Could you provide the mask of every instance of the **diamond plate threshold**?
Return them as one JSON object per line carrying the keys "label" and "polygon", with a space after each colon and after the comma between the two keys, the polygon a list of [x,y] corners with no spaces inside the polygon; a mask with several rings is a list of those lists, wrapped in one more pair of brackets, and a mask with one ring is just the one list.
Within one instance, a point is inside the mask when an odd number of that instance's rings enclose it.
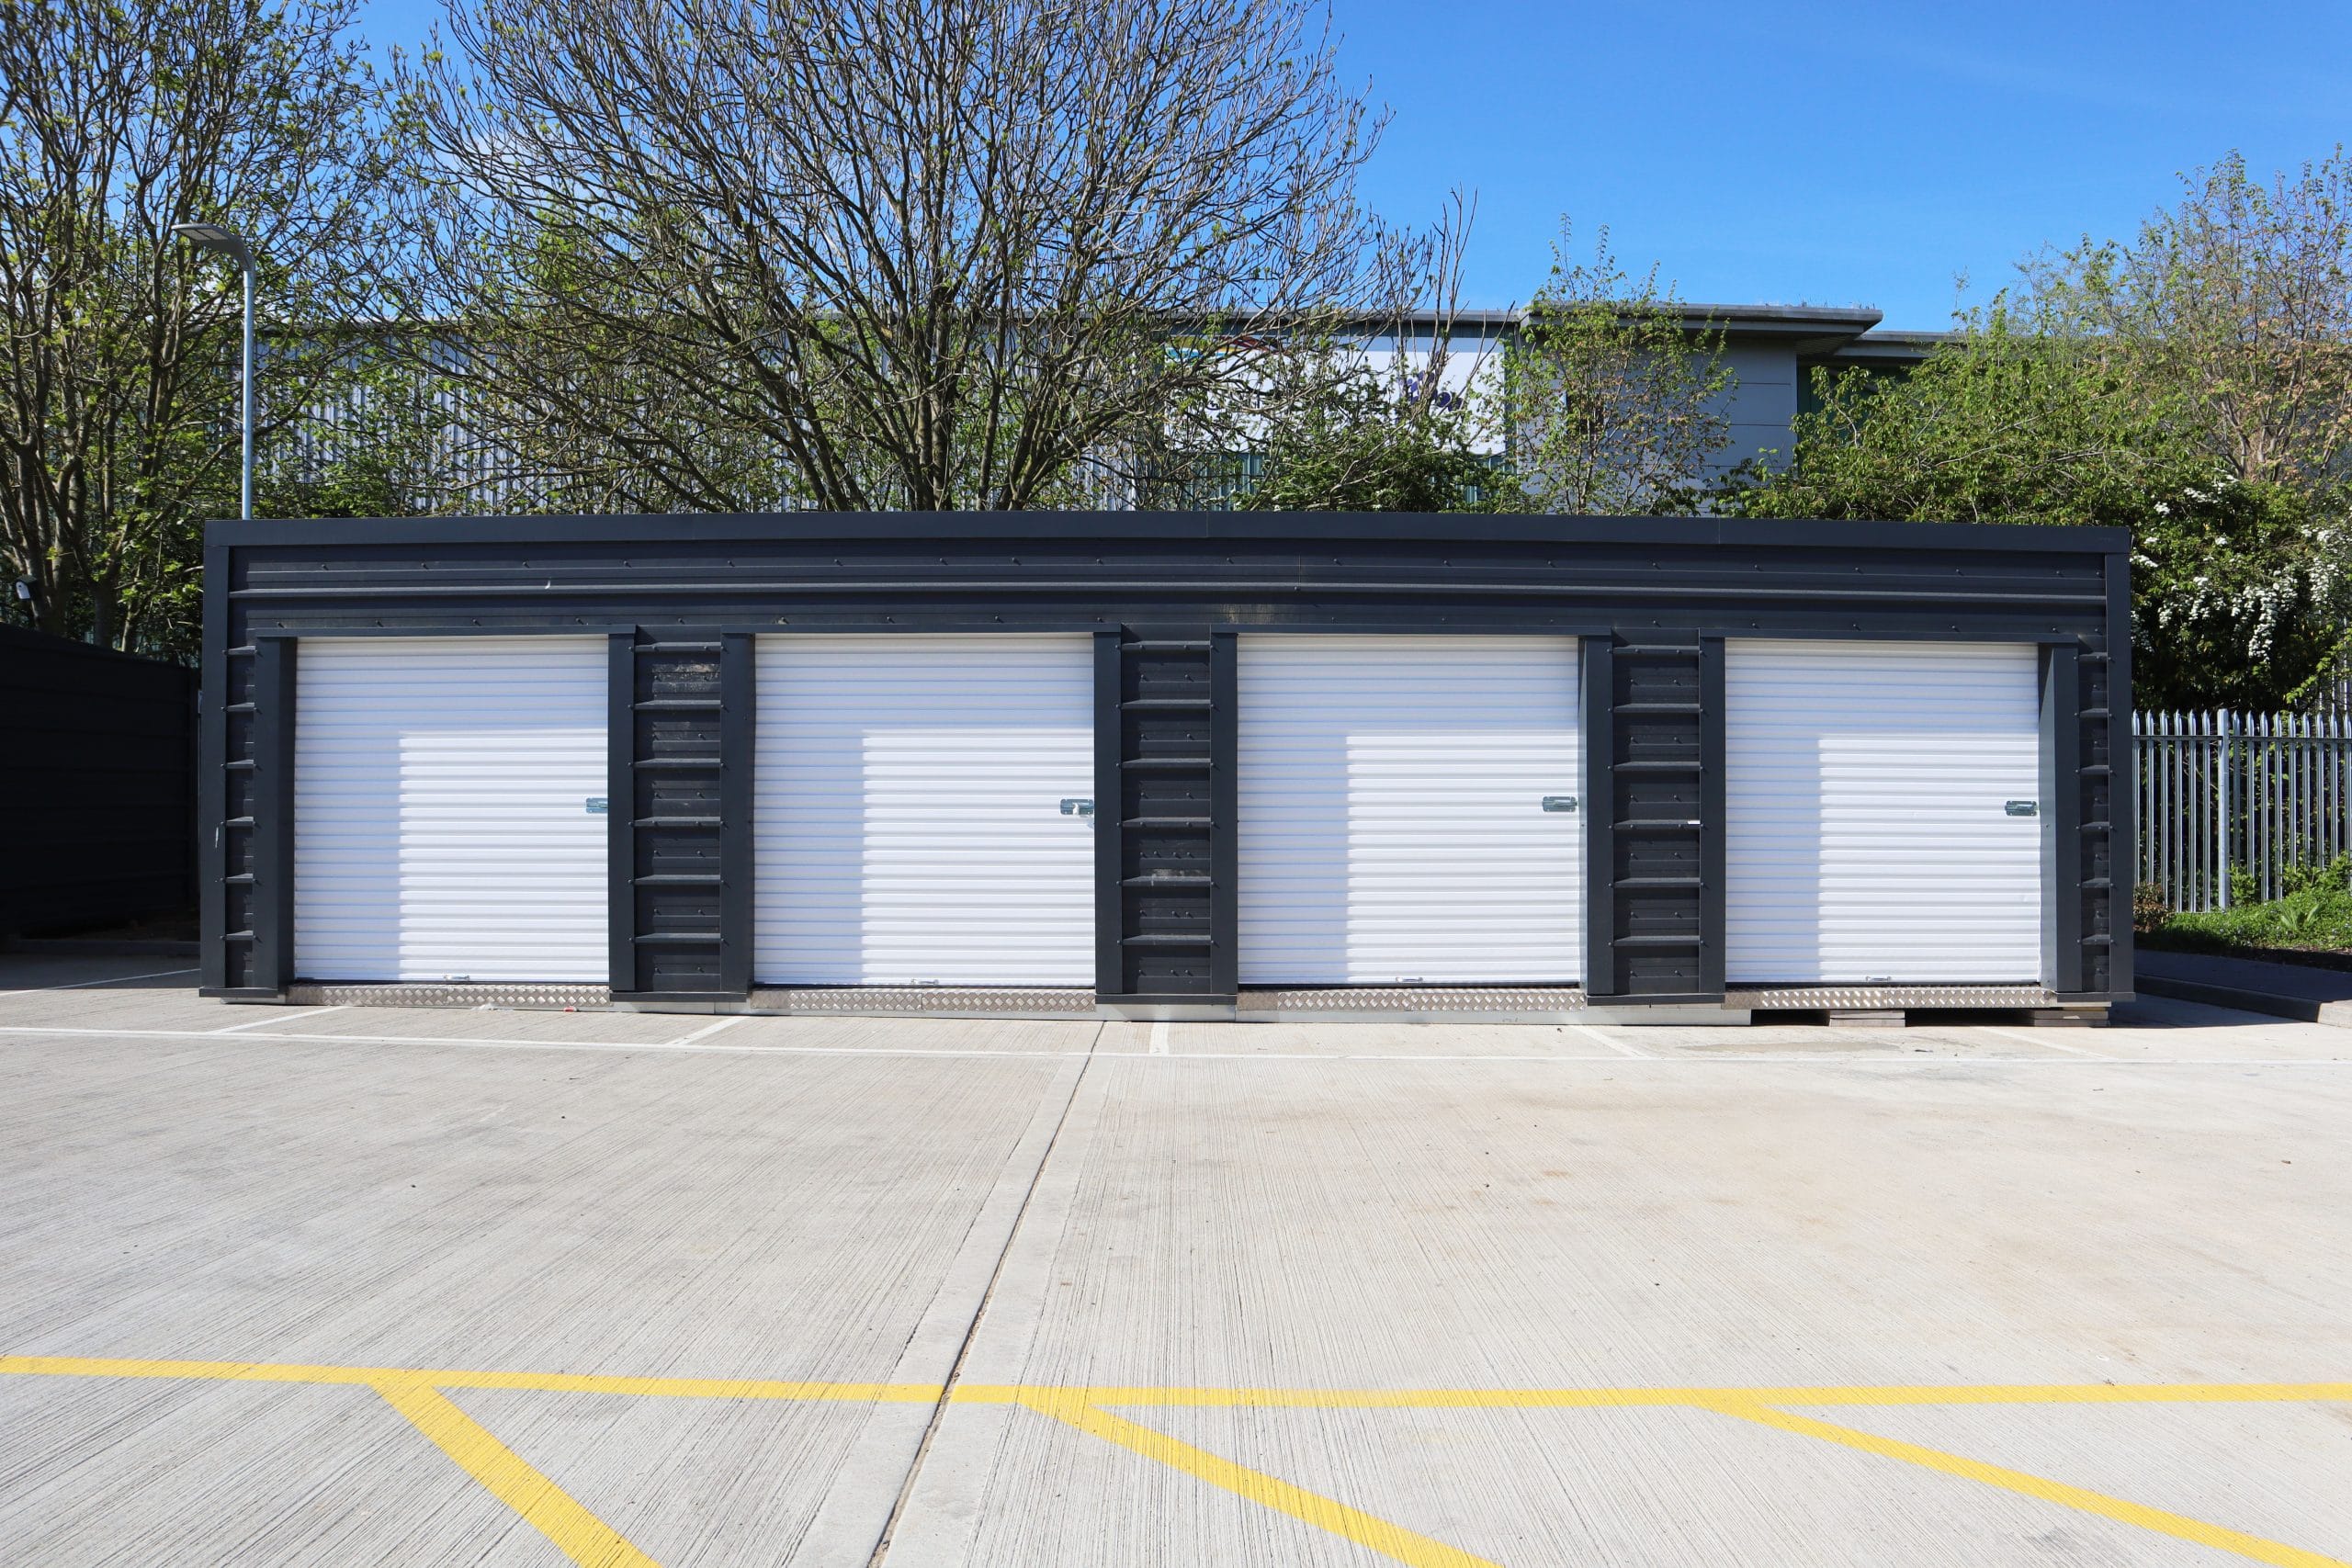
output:
{"label": "diamond plate threshold", "polygon": [[602,985],[507,982],[414,982],[409,983],[297,982],[288,987],[288,1002],[299,1006],[398,1007],[454,1009],[492,1008],[527,1010],[602,1009],[610,1006],[610,988]]}
{"label": "diamond plate threshold", "polygon": [[1584,991],[1576,987],[1370,987],[1243,989],[1238,995],[1235,1017],[1242,1021],[1290,1019],[1472,1021],[1534,1021],[1582,1012],[1588,1005]]}
{"label": "diamond plate threshold", "polygon": [[[1232,1015],[1242,1022],[1288,1019],[1467,1021],[1534,1021],[1586,1013],[1586,993],[1575,987],[1360,987],[1243,989]],[[926,987],[757,987],[742,1006],[681,1003],[676,1010],[805,1015],[1009,1018],[1095,1018],[1095,993],[1083,988]],[[1939,986],[1747,986],[1729,988],[1721,1006],[1726,1013],[1758,1010],[2056,1010],[2066,1007],[2053,992],[2034,985],[1946,985]],[[597,985],[498,982],[338,983],[301,982],[288,988],[292,1005],[545,1010],[612,1007],[610,989]],[[638,1010],[667,1010],[657,1000],[633,1004]]]}
{"label": "diamond plate threshold", "polygon": [[1092,1019],[1097,1015],[1094,991],[1079,988],[924,986],[919,987],[754,987],[746,1010],[762,1013],[1003,1018],[1075,1017]]}
{"label": "diamond plate threshold", "polygon": [[1727,989],[1724,1006],[1756,1010],[1845,1010],[2018,1009],[2038,1010],[2064,1007],[2058,995],[2036,984],[1876,985],[1848,986],[1798,985],[1733,986]]}

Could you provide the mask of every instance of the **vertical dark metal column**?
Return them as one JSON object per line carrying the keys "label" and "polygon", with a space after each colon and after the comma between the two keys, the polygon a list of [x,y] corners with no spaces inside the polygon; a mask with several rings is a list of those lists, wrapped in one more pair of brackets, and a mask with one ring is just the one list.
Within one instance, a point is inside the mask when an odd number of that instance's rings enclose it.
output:
{"label": "vertical dark metal column", "polygon": [[1615,748],[1613,702],[1614,678],[1613,638],[1590,636],[1581,640],[1580,690],[1583,706],[1585,770],[1582,807],[1586,852],[1585,971],[1584,986],[1589,997],[1612,994],[1616,985],[1612,937],[1615,927],[1614,757]]}
{"label": "vertical dark metal column", "polygon": [[293,976],[294,914],[292,887],[295,745],[295,645],[290,638],[268,637],[257,642],[254,679],[252,893],[253,946],[246,987],[283,994]]}
{"label": "vertical dark metal column", "polygon": [[607,773],[608,943],[609,987],[616,994],[637,990],[635,863],[634,799],[636,632],[613,632],[608,640]]}
{"label": "vertical dark metal column", "polygon": [[1213,943],[1208,980],[1210,992],[1219,1000],[1238,996],[1239,859],[1238,847],[1238,636],[1233,631],[1218,631],[1212,635],[1210,660],[1210,802],[1214,822],[1211,873],[1210,927]]}
{"label": "vertical dark metal column", "polygon": [[1618,640],[1597,670],[1593,700],[1606,705],[1606,778],[1594,807],[1607,818],[1607,863],[1597,869],[1610,894],[1599,934],[1607,946],[1600,987],[1588,994],[1624,1001],[1687,1003],[1720,998],[1702,984],[1708,940],[1703,913],[1709,835],[1720,835],[1721,820],[1705,813],[1707,735],[1711,716],[1704,695],[1705,659],[1696,632],[1652,625]]}
{"label": "vertical dark metal column", "polygon": [[1727,946],[1727,799],[1726,760],[1727,734],[1725,643],[1720,637],[1708,637],[1700,642],[1700,786],[1699,800],[1701,819],[1699,912],[1701,940],[1698,978],[1700,991],[1719,994],[1725,989]]}
{"label": "vertical dark metal column", "polygon": [[203,655],[199,698],[196,811],[200,949],[200,986],[209,992],[230,986],[227,936],[227,792],[224,769],[228,759],[230,555],[225,547],[209,546],[204,552]]}
{"label": "vertical dark metal column", "polygon": [[1123,627],[1094,633],[1094,742],[1095,990],[1098,998],[1116,996],[1125,988],[1123,939],[1126,925],[1124,875],[1122,659]]}
{"label": "vertical dark metal column", "polygon": [[719,790],[720,813],[718,924],[721,936],[718,978],[721,991],[749,995],[752,982],[755,910],[754,807],[756,740],[756,637],[749,633],[724,634],[720,658]]}
{"label": "vertical dark metal column", "polygon": [[1220,700],[1215,641],[1204,626],[1129,626],[1113,648],[1097,643],[1097,866],[1105,883],[1097,908],[1116,919],[1097,923],[1097,1001],[1119,1009],[1229,1004],[1232,992],[1216,990],[1216,975],[1229,972],[1229,933],[1219,936],[1216,911],[1232,878],[1217,871],[1230,854],[1231,816],[1216,803],[1229,796],[1230,757],[1220,757],[1216,737],[1232,723],[1230,692]]}
{"label": "vertical dark metal column", "polygon": [[2132,729],[2131,615],[2130,557],[2120,551],[2106,557],[2107,607],[2103,661],[2096,670],[2096,690],[2086,690],[2086,720],[2096,722],[2108,771],[2104,870],[2109,884],[2104,962],[2089,954],[2083,978],[2086,989],[2120,996],[2130,996],[2134,987],[2134,934],[2132,912],[2138,864],[2136,756]]}
{"label": "vertical dark metal column", "polygon": [[2041,833],[2042,876],[2042,983],[2063,994],[2082,990],[2084,889],[2080,693],[2078,650],[2073,647],[2054,646],[2044,649],[2041,662],[2039,810],[2041,814]]}

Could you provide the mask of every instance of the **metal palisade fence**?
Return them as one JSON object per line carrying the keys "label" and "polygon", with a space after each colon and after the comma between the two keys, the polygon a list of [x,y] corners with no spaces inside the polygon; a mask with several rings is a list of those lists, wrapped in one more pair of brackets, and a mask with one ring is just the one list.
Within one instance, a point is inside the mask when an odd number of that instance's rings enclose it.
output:
{"label": "metal palisade fence", "polygon": [[[2140,837],[2136,879],[2155,885],[2173,911],[2199,911],[2226,908],[2250,891],[2263,900],[2281,895],[2292,868],[2324,866],[2352,851],[2352,725],[2344,712],[2267,715],[2222,712],[2143,712],[2134,715],[2136,784]],[[2232,891],[2233,870],[2243,872],[2236,894]]]}

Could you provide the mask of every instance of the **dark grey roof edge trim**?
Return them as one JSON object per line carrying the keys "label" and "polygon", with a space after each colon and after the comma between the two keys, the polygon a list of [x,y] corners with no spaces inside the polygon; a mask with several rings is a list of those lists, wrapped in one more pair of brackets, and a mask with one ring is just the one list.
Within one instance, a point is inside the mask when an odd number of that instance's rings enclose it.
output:
{"label": "dark grey roof edge trim", "polygon": [[1809,358],[1832,364],[1883,363],[1917,364],[1944,345],[1966,341],[1967,333],[1955,331],[1936,332],[1875,331],[1860,335]]}
{"label": "dark grey roof edge trim", "polygon": [[1947,549],[2082,554],[2120,554],[2131,547],[2128,528],[1987,524],[1743,520],[1697,517],[1627,518],[1429,513],[1087,512],[706,513],[221,521],[207,525],[209,547],[723,542],[935,538],[966,542],[1181,540],[1343,542],[1355,539],[1439,543],[1760,545],[1777,547]]}

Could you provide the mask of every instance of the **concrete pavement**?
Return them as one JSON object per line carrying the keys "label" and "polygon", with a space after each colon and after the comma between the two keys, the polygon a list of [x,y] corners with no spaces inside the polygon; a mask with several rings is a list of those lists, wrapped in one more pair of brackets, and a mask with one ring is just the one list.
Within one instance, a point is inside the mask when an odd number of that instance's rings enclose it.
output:
{"label": "concrete pavement", "polygon": [[230,1008],[195,998],[165,963],[0,960],[0,1557],[18,1561],[1008,1564],[2315,1563],[2352,1559],[2352,1034],[2173,1001],[2136,1004],[2109,1031],[1002,1022]]}

